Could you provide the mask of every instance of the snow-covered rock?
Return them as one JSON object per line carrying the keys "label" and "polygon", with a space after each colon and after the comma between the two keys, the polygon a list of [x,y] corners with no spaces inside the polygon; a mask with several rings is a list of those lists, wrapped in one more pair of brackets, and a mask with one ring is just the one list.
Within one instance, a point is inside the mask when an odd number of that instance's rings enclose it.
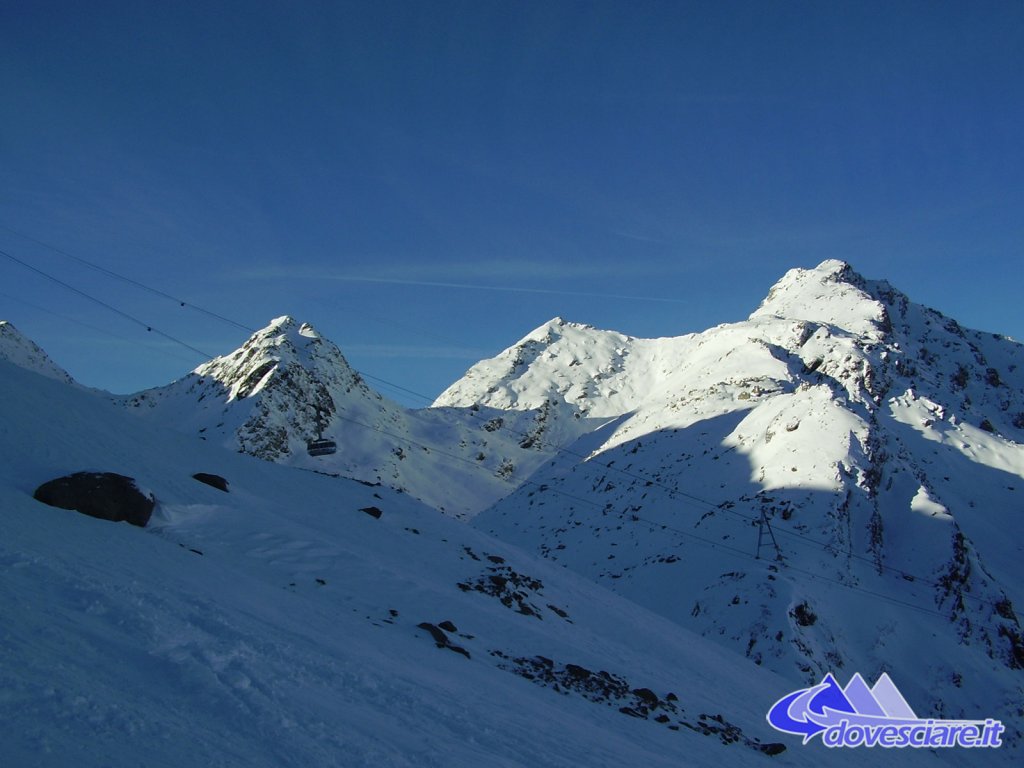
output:
{"label": "snow-covered rock", "polygon": [[680,623],[743,653],[757,664],[817,679],[829,669],[854,669],[870,675],[893,668],[918,682],[917,695],[960,715],[995,698],[1007,704],[1024,693],[1024,642],[1015,607],[1024,603],[1019,519],[1024,502],[1024,347],[999,335],[968,330],[936,311],[920,306],[885,282],[864,279],[848,265],[835,260],[786,273],[748,320],[677,338],[636,339],[555,319],[495,358],[476,365],[437,400],[447,407],[547,408],[554,423],[576,425],[580,434],[523,486],[474,519],[475,526],[561,563]]}
{"label": "snow-covered rock", "polygon": [[18,331],[12,323],[0,319],[0,360],[6,360],[17,366],[65,383],[74,383],[72,377],[64,369],[59,366],[37,345]]}
{"label": "snow-covered rock", "polygon": [[163,420],[237,450],[267,460],[278,461],[306,453],[306,443],[324,432],[339,411],[356,414],[371,421],[379,419],[394,421],[396,408],[366,386],[334,344],[322,338],[313,328],[284,315],[251,336],[238,350],[200,365],[192,373],[170,385],[125,397],[125,405],[145,415],[158,415]]}
{"label": "snow-covered rock", "polygon": [[[551,451],[525,444],[521,431],[532,427],[532,413],[515,419],[498,419],[507,429],[494,435],[494,422],[481,410],[434,409],[408,410],[377,393],[353,370],[337,346],[309,326],[284,315],[250,337],[239,349],[202,365],[172,384],[119,399],[133,414],[258,458],[401,489],[456,517],[470,516],[513,490]],[[317,437],[336,441],[337,453],[324,456],[309,456],[306,444]]]}

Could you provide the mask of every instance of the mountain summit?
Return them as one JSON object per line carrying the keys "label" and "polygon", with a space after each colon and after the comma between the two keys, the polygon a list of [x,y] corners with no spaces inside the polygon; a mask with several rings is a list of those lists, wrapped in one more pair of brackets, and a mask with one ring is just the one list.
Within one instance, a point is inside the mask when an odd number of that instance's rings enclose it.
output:
{"label": "mountain summit", "polygon": [[[456,517],[471,516],[513,490],[551,452],[523,445],[519,430],[531,429],[533,414],[489,422],[485,412],[445,409],[407,410],[370,388],[334,344],[309,325],[283,315],[252,335],[239,349],[205,363],[177,382],[120,399],[121,403],[139,416],[265,460],[392,486]],[[306,443],[320,437],[337,442],[337,452],[327,456],[310,456]],[[507,430],[495,433],[495,424],[504,424]],[[451,482],[438,483],[442,475]]]}
{"label": "mountain summit", "polygon": [[[645,340],[553,320],[494,358],[476,365],[437,400],[447,407],[546,408],[549,424],[574,425],[580,433],[524,486],[475,518],[474,525],[564,565],[783,674],[798,672],[810,680],[842,666],[875,676],[896,658],[921,685],[919,696],[973,702],[982,708],[993,689],[1010,701],[1023,693],[1024,641],[1014,605],[1021,603],[1019,518],[1024,481],[1024,347],[1006,337],[967,329],[937,311],[916,304],[886,282],[865,279],[844,262],[829,260],[815,268],[790,270],[747,320],[676,338]],[[907,605],[920,606],[925,614],[907,622]]]}
{"label": "mountain summit", "polygon": [[74,383],[73,378],[64,369],[59,366],[36,344],[18,331],[13,324],[7,321],[0,321],[0,359],[6,360],[20,367],[50,378],[69,384]]}
{"label": "mountain summit", "polygon": [[153,412],[184,431],[194,431],[237,450],[266,460],[280,461],[305,454],[306,444],[334,425],[335,416],[342,411],[369,420],[386,419],[399,409],[368,388],[334,344],[323,338],[312,326],[284,315],[271,321],[268,326],[254,333],[239,349],[198,366],[192,373],[168,386],[141,392],[126,399],[126,405],[142,413]]}
{"label": "mountain summit", "polygon": [[772,317],[832,324],[868,336],[879,333],[885,324],[886,311],[871,288],[882,283],[870,283],[862,277],[847,263],[837,260],[826,260],[813,269],[792,269],[772,287],[758,309],[750,316],[751,320],[761,317]]}

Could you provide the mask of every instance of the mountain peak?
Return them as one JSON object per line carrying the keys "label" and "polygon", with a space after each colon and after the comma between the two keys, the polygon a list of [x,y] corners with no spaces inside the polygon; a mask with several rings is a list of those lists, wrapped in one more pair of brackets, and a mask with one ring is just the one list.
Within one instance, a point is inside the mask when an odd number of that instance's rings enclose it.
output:
{"label": "mountain peak", "polygon": [[293,317],[289,315],[282,315],[271,320],[265,330],[276,329],[280,329],[285,330],[295,326],[297,324]]}
{"label": "mountain peak", "polygon": [[[273,319],[264,327],[254,332],[248,341],[251,342],[260,339],[291,337],[299,335],[308,335],[301,332],[307,328],[312,330],[312,326],[306,323],[301,324],[291,316],[287,315],[283,315]],[[314,331],[314,337],[320,337]]]}
{"label": "mountain peak", "polygon": [[232,353],[214,359],[196,369],[196,373],[204,373],[208,368],[225,359],[245,357],[250,360],[255,354],[254,350],[259,349],[282,362],[291,362],[297,359],[302,359],[314,343],[322,342],[324,337],[309,323],[300,323],[289,315],[283,315],[270,321],[268,325],[254,332],[239,349]]}
{"label": "mountain peak", "polygon": [[559,316],[557,316],[537,327],[520,340],[520,344],[528,342],[541,340],[549,342],[562,335],[565,328],[583,328],[588,327],[578,324],[569,322]]}
{"label": "mountain peak", "polygon": [[282,315],[271,320],[266,327],[257,332],[257,334],[268,335],[275,333],[282,333],[294,332],[301,336],[312,339],[320,339],[322,338],[318,331],[310,324],[306,322],[299,323],[296,319],[289,315]]}
{"label": "mountain peak", "polygon": [[207,436],[220,435],[226,445],[261,458],[277,461],[296,454],[305,455],[305,443],[328,429],[337,412],[355,410],[372,413],[389,408],[378,394],[371,391],[348,363],[337,346],[319,334],[311,325],[285,315],[273,319],[267,326],[253,333],[240,348],[198,366],[192,374],[167,386],[134,395],[125,402],[144,413],[167,414],[181,426]]}
{"label": "mountain peak", "polygon": [[870,293],[868,282],[847,263],[836,259],[828,259],[813,268],[795,268],[788,271],[769,291],[763,302],[750,316],[750,321],[762,318],[779,318],[817,322],[834,325],[859,335],[876,336],[885,325],[885,307]]}
{"label": "mountain peak", "polygon": [[862,280],[849,263],[839,259],[826,259],[810,270],[806,270],[826,275],[834,276],[838,280],[844,280],[851,276]]}
{"label": "mountain peak", "polygon": [[59,381],[70,384],[74,383],[73,379],[66,371],[51,360],[44,350],[23,334],[11,323],[5,320],[0,320],[0,358],[8,361],[20,367]]}
{"label": "mountain peak", "polygon": [[301,369],[315,381],[341,378],[347,387],[360,385],[359,377],[350,367],[339,349],[332,343],[323,339],[313,326],[307,323],[300,323],[290,316],[284,315],[272,320],[266,327],[256,332],[237,350],[203,364],[195,370],[196,375],[213,377],[229,388],[231,395],[229,399],[244,398],[257,393],[280,372],[289,369]]}

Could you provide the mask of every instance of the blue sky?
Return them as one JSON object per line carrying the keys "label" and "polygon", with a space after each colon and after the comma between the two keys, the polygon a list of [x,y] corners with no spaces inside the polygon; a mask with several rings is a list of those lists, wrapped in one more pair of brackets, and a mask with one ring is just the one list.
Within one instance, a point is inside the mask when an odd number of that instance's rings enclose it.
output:
{"label": "blue sky", "polygon": [[[286,312],[316,325],[361,370],[432,397],[481,357],[493,355],[554,315],[640,336],[672,336],[747,317],[785,270],[839,257],[971,326],[1024,338],[1021,268],[1024,252],[1024,7],[1018,2],[325,2],[0,2],[0,228],[1,249],[203,351],[220,355],[241,344],[245,332],[95,271],[9,229],[256,328]],[[84,383],[121,392],[168,382],[195,366],[201,358],[6,259],[0,259],[0,317],[11,320]]]}

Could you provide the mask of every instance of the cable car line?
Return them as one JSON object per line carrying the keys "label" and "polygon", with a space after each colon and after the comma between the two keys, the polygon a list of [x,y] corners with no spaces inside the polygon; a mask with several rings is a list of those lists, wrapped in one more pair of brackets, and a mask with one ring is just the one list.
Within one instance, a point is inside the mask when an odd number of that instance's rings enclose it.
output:
{"label": "cable car line", "polygon": [[[825,576],[784,562],[781,567],[793,572],[838,586],[858,591],[877,598],[925,613],[947,619],[945,614],[892,596]],[[738,556],[757,562],[767,562],[756,558],[748,552],[740,548],[712,540],[667,524],[659,523],[630,513],[629,517],[635,518],[635,522],[642,522],[653,530],[658,529],[671,531],[675,534],[698,542],[716,549],[728,551]],[[423,448],[451,459],[482,469],[479,464],[467,458],[428,446],[407,436],[397,434],[381,428],[341,414],[335,414],[335,418],[357,426],[365,428],[415,447]],[[598,502],[564,491],[547,486],[547,490],[586,505],[603,510],[604,506]],[[520,486],[515,486],[510,481],[502,479],[514,489],[523,485],[543,486],[543,484],[529,479],[522,481]],[[970,595],[964,595],[983,602],[990,602]],[[624,512],[619,518],[625,521],[627,517]]]}
{"label": "cable car line", "polygon": [[[69,323],[75,324],[117,340],[131,344],[138,344],[137,340],[91,324],[49,309],[19,297],[0,292],[0,297],[23,304],[35,310],[52,316]],[[194,361],[182,355],[176,354],[168,349],[158,346],[157,350],[168,356],[191,365]]]}
{"label": "cable car line", "polygon": [[[759,523],[758,517],[747,516],[741,512],[671,486],[659,480],[615,466],[612,461],[602,461],[575,451],[567,446],[560,446],[541,437],[535,439],[538,445],[547,446],[557,453],[564,454],[578,459],[583,463],[593,463],[600,467],[627,477],[650,484],[663,490],[671,497],[687,501],[712,512],[725,512],[752,524]],[[900,568],[877,562],[875,559],[846,550],[845,556],[868,564],[877,569],[889,572],[900,577],[909,577],[934,586],[941,586],[937,581],[913,575]],[[805,534],[783,528],[773,530],[805,544],[833,552],[837,550],[837,545],[814,538]],[[368,374],[360,373],[364,377],[385,383],[404,392],[431,402],[429,397]],[[524,438],[529,434],[513,428],[504,423],[499,429]],[[486,419],[485,415],[469,410],[470,415],[482,421]],[[994,606],[994,602],[975,598]]]}
{"label": "cable car line", "polygon": [[201,356],[207,360],[214,359],[211,355],[191,345],[164,332],[141,320],[115,307],[24,261],[1,249],[0,254],[10,260],[75,293],[144,328],[147,332],[151,332],[163,337]]}
{"label": "cable car line", "polygon": [[205,308],[182,299],[76,255],[29,235],[4,225],[0,223],[0,228],[15,235],[23,238],[111,277],[122,281],[161,297],[177,303],[181,308],[190,308],[252,334],[257,330]]}
{"label": "cable car line", "polygon": [[[213,360],[214,356],[170,335],[119,309],[16,257],[4,250],[0,250],[0,255],[123,317],[144,328],[203,357],[206,361]],[[593,463],[606,469],[661,488],[671,497],[677,497],[705,508],[712,512],[724,511],[750,523],[758,523],[757,519],[668,485],[649,477],[613,466],[611,462],[598,462]],[[912,574],[895,567],[879,563],[873,559],[849,551],[844,553],[847,557],[865,562],[882,571],[887,571],[904,578],[909,578],[933,586],[941,586],[937,581]],[[40,241],[35,241],[62,254],[144,289],[175,300],[180,301],[169,295],[62,251]],[[661,523],[656,523],[631,515],[649,525],[656,525],[679,534],[748,556],[743,550],[703,539],[698,536]],[[820,548],[834,554],[836,546],[796,532],[779,529],[780,533]],[[585,456],[567,447],[562,447],[537,437],[538,444],[550,446],[556,453],[564,453],[587,463],[594,461],[593,456]],[[191,306],[209,316],[245,330],[255,331],[235,321],[200,307],[182,302],[182,306]],[[330,446],[333,441],[320,437],[321,445],[309,447],[310,455],[323,455],[334,452],[336,445]],[[360,376],[385,383],[396,389],[429,401],[426,396],[381,378],[359,372]],[[602,506],[595,502],[577,497],[546,484],[546,489],[594,506]],[[968,594],[963,596],[994,607],[996,602]],[[467,459],[440,451],[435,447],[433,451],[479,466]],[[418,445],[415,441],[377,429],[381,433]],[[336,414],[336,418],[341,418],[371,429],[376,428]],[[526,433],[503,426],[511,434],[525,437]],[[474,418],[483,419],[483,415],[469,410]],[[802,571],[786,564],[789,568],[811,576],[811,572]],[[830,581],[827,577],[814,574],[815,578]],[[2,229],[21,234],[1,224]],[[541,485],[527,479],[524,483]]]}

